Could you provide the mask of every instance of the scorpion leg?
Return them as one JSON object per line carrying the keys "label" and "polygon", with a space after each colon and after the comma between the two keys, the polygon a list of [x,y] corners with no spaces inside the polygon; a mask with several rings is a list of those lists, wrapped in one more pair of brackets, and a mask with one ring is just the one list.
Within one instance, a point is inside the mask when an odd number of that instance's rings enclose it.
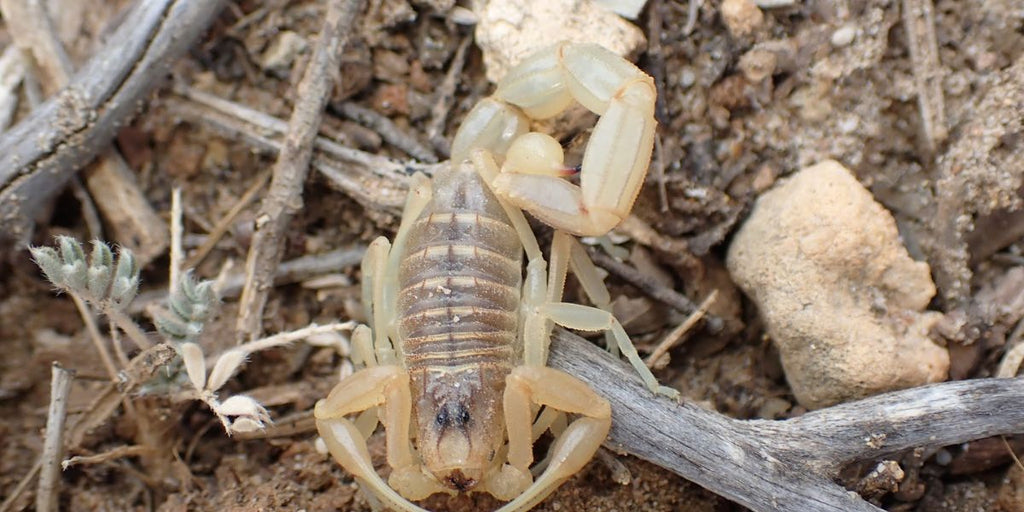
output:
{"label": "scorpion leg", "polygon": [[[314,410],[318,431],[335,460],[363,484],[373,491],[375,496],[394,509],[406,512],[424,512],[397,493],[394,487],[406,492],[419,483],[429,483],[429,479],[421,472],[410,443],[410,427],[411,399],[408,376],[401,367],[388,365],[363,369],[338,384],[325,399],[318,401]],[[393,468],[390,487],[374,470],[363,434],[353,422],[345,418],[346,415],[368,410],[377,407],[384,407],[388,464]],[[420,488],[423,497],[440,490],[440,485],[435,482],[436,490],[425,485]]]}
{"label": "scorpion leg", "polygon": [[534,404],[581,416],[568,425],[551,448],[546,469],[524,492],[500,509],[499,512],[510,512],[527,510],[545,498],[563,482],[577,472],[591,459],[606,437],[611,426],[611,409],[609,403],[590,389],[586,384],[564,372],[547,367],[518,366],[507,378],[504,399],[504,411],[508,428],[508,462],[517,472],[528,474],[530,465],[533,461],[531,428]]}
{"label": "scorpion leg", "polygon": [[394,306],[397,293],[397,271],[401,251],[408,237],[409,228],[429,202],[432,196],[432,189],[429,179],[421,173],[413,175],[402,219],[393,245],[384,237],[378,237],[368,248],[362,262],[363,283],[370,283],[370,286],[363,285],[363,300],[374,336],[373,344],[378,364],[396,364],[396,348],[390,340],[397,339],[394,322]]}
{"label": "scorpion leg", "polygon": [[656,379],[640,358],[636,350],[622,326],[611,313],[594,307],[562,302],[545,304],[542,308],[542,314],[554,322],[566,328],[587,331],[610,331],[620,350],[634,368],[638,370],[643,381],[651,391],[674,399],[679,397],[679,392],[673,388],[659,385]]}
{"label": "scorpion leg", "polygon": [[[633,344],[618,321],[611,312],[610,295],[597,269],[581,245],[570,235],[561,231],[556,231],[553,238],[550,258],[551,262],[548,303],[544,307],[545,313],[554,322],[565,327],[589,331],[600,330],[605,331],[609,352],[616,356],[623,353],[651,391],[674,398],[678,396],[678,391],[668,387],[659,385],[652,372],[640,358]],[[561,302],[561,294],[568,268],[572,269],[587,296],[596,307]]]}

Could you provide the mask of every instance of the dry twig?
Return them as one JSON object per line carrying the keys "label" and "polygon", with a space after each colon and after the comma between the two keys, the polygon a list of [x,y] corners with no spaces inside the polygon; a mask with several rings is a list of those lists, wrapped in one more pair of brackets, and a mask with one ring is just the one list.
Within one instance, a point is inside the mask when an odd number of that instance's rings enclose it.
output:
{"label": "dry twig", "polygon": [[269,180],[271,173],[268,169],[259,174],[242,196],[208,233],[207,237],[200,247],[183,264],[182,268],[196,268],[212,250],[231,226],[235,219],[255,198]]}
{"label": "dry twig", "polygon": [[[589,249],[588,253],[595,264],[635,286],[652,298],[686,314],[692,314],[699,309],[690,299],[672,289],[662,285],[655,280],[643,274],[629,265],[619,261],[599,251]],[[721,318],[713,315],[703,315],[704,320],[711,331],[719,331],[723,325]]]}
{"label": "dry twig", "polygon": [[433,163],[438,162],[438,157],[432,150],[424,145],[412,135],[404,131],[388,118],[372,110],[351,102],[346,102],[339,104],[332,104],[332,109],[338,111],[346,117],[378,133],[384,141],[401,150],[414,158],[424,162]]}
{"label": "dry twig", "polygon": [[981,379],[944,383],[890,393],[816,411],[788,420],[735,420],[686,402],[680,404],[652,395],[632,369],[576,335],[559,330],[552,345],[549,364],[580,378],[612,403],[613,423],[607,445],[662,466],[722,496],[758,512],[779,510],[864,512],[880,510],[832,481],[842,468],[855,461],[875,459],[919,446],[944,446],[996,435],[1024,433],[1024,410],[1019,403],[1024,390],[1024,379]]}
{"label": "dry twig", "polygon": [[58,495],[64,447],[64,429],[67,412],[68,397],[75,372],[63,368],[56,363],[52,365],[51,396],[41,459],[42,463],[36,500],[36,510],[42,512],[58,511]]}
{"label": "dry twig", "polygon": [[[313,141],[314,152],[312,166],[325,177],[331,186],[351,197],[370,210],[399,216],[407,193],[406,177],[416,171],[431,175],[436,165],[394,161],[386,157],[349,148],[322,136]],[[287,123],[257,110],[188,87],[178,87],[174,90],[184,99],[170,98],[167,102],[169,108],[180,118],[210,127],[228,138],[241,141],[263,151],[274,153],[282,151],[283,143],[277,139],[287,133]]]}
{"label": "dry twig", "polygon": [[296,101],[283,147],[276,162],[270,187],[256,218],[256,228],[245,266],[247,280],[240,299],[236,331],[239,341],[257,338],[262,328],[262,315],[272,283],[275,270],[280,261],[285,232],[293,214],[302,208],[302,190],[308,173],[313,144],[318,132],[322,112],[334,82],[341,52],[349,38],[349,29],[362,5],[360,0],[335,0],[328,3],[326,17],[311,59],[296,90]]}
{"label": "dry twig", "polygon": [[645,360],[646,365],[653,368],[666,353],[677,345],[683,337],[693,329],[701,319],[703,319],[709,309],[714,303],[718,296],[718,290],[713,290],[701,303],[696,310],[692,313],[678,326],[669,333],[651,352]]}
{"label": "dry twig", "polygon": [[903,20],[908,40],[911,60],[925,140],[929,152],[933,154],[948,135],[946,123],[942,85],[942,67],[939,59],[932,0],[903,0],[902,7]]}

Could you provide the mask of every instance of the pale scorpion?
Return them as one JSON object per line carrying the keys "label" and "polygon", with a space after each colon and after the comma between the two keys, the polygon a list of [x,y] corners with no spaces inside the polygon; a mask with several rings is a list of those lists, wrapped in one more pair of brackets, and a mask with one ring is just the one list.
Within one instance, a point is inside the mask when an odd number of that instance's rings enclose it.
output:
{"label": "pale scorpion", "polygon": [[[656,124],[653,114],[656,92],[652,79],[630,63],[598,45],[561,44],[532,55],[511,70],[492,95],[472,108],[453,140],[451,161],[431,178],[415,174],[394,244],[381,236],[371,244],[362,264],[364,301],[370,325],[357,327],[352,340],[364,368],[343,380],[314,408],[318,430],[333,457],[385,506],[401,511],[423,511],[411,502],[439,492],[487,492],[507,503],[501,511],[522,511],[537,504],[591,459],[610,429],[610,404],[573,376],[546,366],[551,325],[609,333],[609,349],[621,351],[655,392],[673,396],[678,393],[660,385],[640,359],[620,323],[609,313],[609,294],[590,259],[571,235],[603,236],[629,214],[647,172]],[[561,145],[548,135],[530,131],[530,120],[554,117],[575,102],[600,115],[583,156],[579,187],[567,181]],[[387,462],[393,470],[387,484],[375,471],[365,442],[380,422],[386,429]],[[521,208],[555,228],[549,268]],[[557,437],[536,481],[531,474],[533,442],[548,428]],[[562,289],[570,266],[595,307],[561,302]],[[527,260],[525,279],[522,270],[523,252]],[[577,417],[566,425],[568,413]]]}

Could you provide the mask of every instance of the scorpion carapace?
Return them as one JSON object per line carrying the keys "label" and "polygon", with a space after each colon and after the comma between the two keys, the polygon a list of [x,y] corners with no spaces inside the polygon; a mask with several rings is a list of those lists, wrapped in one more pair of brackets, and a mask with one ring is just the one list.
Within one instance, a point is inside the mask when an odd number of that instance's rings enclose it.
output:
{"label": "scorpion carapace", "polygon": [[[551,324],[582,330],[608,332],[609,348],[626,356],[653,392],[674,396],[679,393],[659,385],[610,311],[610,297],[595,267],[571,234],[603,235],[628,214],[645,176],[653,144],[654,81],[631,64],[599,46],[561,44],[527,58],[500,83],[493,96],[474,107],[453,140],[452,159],[430,178],[415,174],[394,246],[383,236],[371,243],[363,262],[363,298],[371,324],[353,332],[354,360],[367,366],[341,382],[315,408],[316,425],[331,454],[386,507],[409,512],[423,511],[411,502],[438,492],[486,492],[508,502],[501,511],[527,511],[584,466],[603,442],[611,425],[610,403],[573,376],[546,366]],[[574,101],[601,115],[583,158],[579,187],[566,181],[561,146],[549,136],[529,131],[529,119],[555,116]],[[387,484],[374,470],[365,441],[380,422],[385,428],[390,475]],[[555,228],[548,265],[520,207]],[[561,302],[562,289],[570,267],[595,307]],[[533,469],[533,442],[548,429],[556,436],[547,458]]]}

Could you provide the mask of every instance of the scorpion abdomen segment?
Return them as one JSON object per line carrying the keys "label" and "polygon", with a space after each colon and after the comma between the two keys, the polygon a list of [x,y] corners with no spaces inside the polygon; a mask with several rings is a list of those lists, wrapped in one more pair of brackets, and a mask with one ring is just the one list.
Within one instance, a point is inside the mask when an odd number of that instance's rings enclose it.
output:
{"label": "scorpion abdomen segment", "polygon": [[453,166],[434,175],[434,197],[412,227],[401,259],[396,313],[398,324],[398,335],[409,370],[452,368],[471,371],[471,365],[486,365],[510,370],[517,362],[516,343],[522,279],[522,245],[502,206],[470,166]]}

